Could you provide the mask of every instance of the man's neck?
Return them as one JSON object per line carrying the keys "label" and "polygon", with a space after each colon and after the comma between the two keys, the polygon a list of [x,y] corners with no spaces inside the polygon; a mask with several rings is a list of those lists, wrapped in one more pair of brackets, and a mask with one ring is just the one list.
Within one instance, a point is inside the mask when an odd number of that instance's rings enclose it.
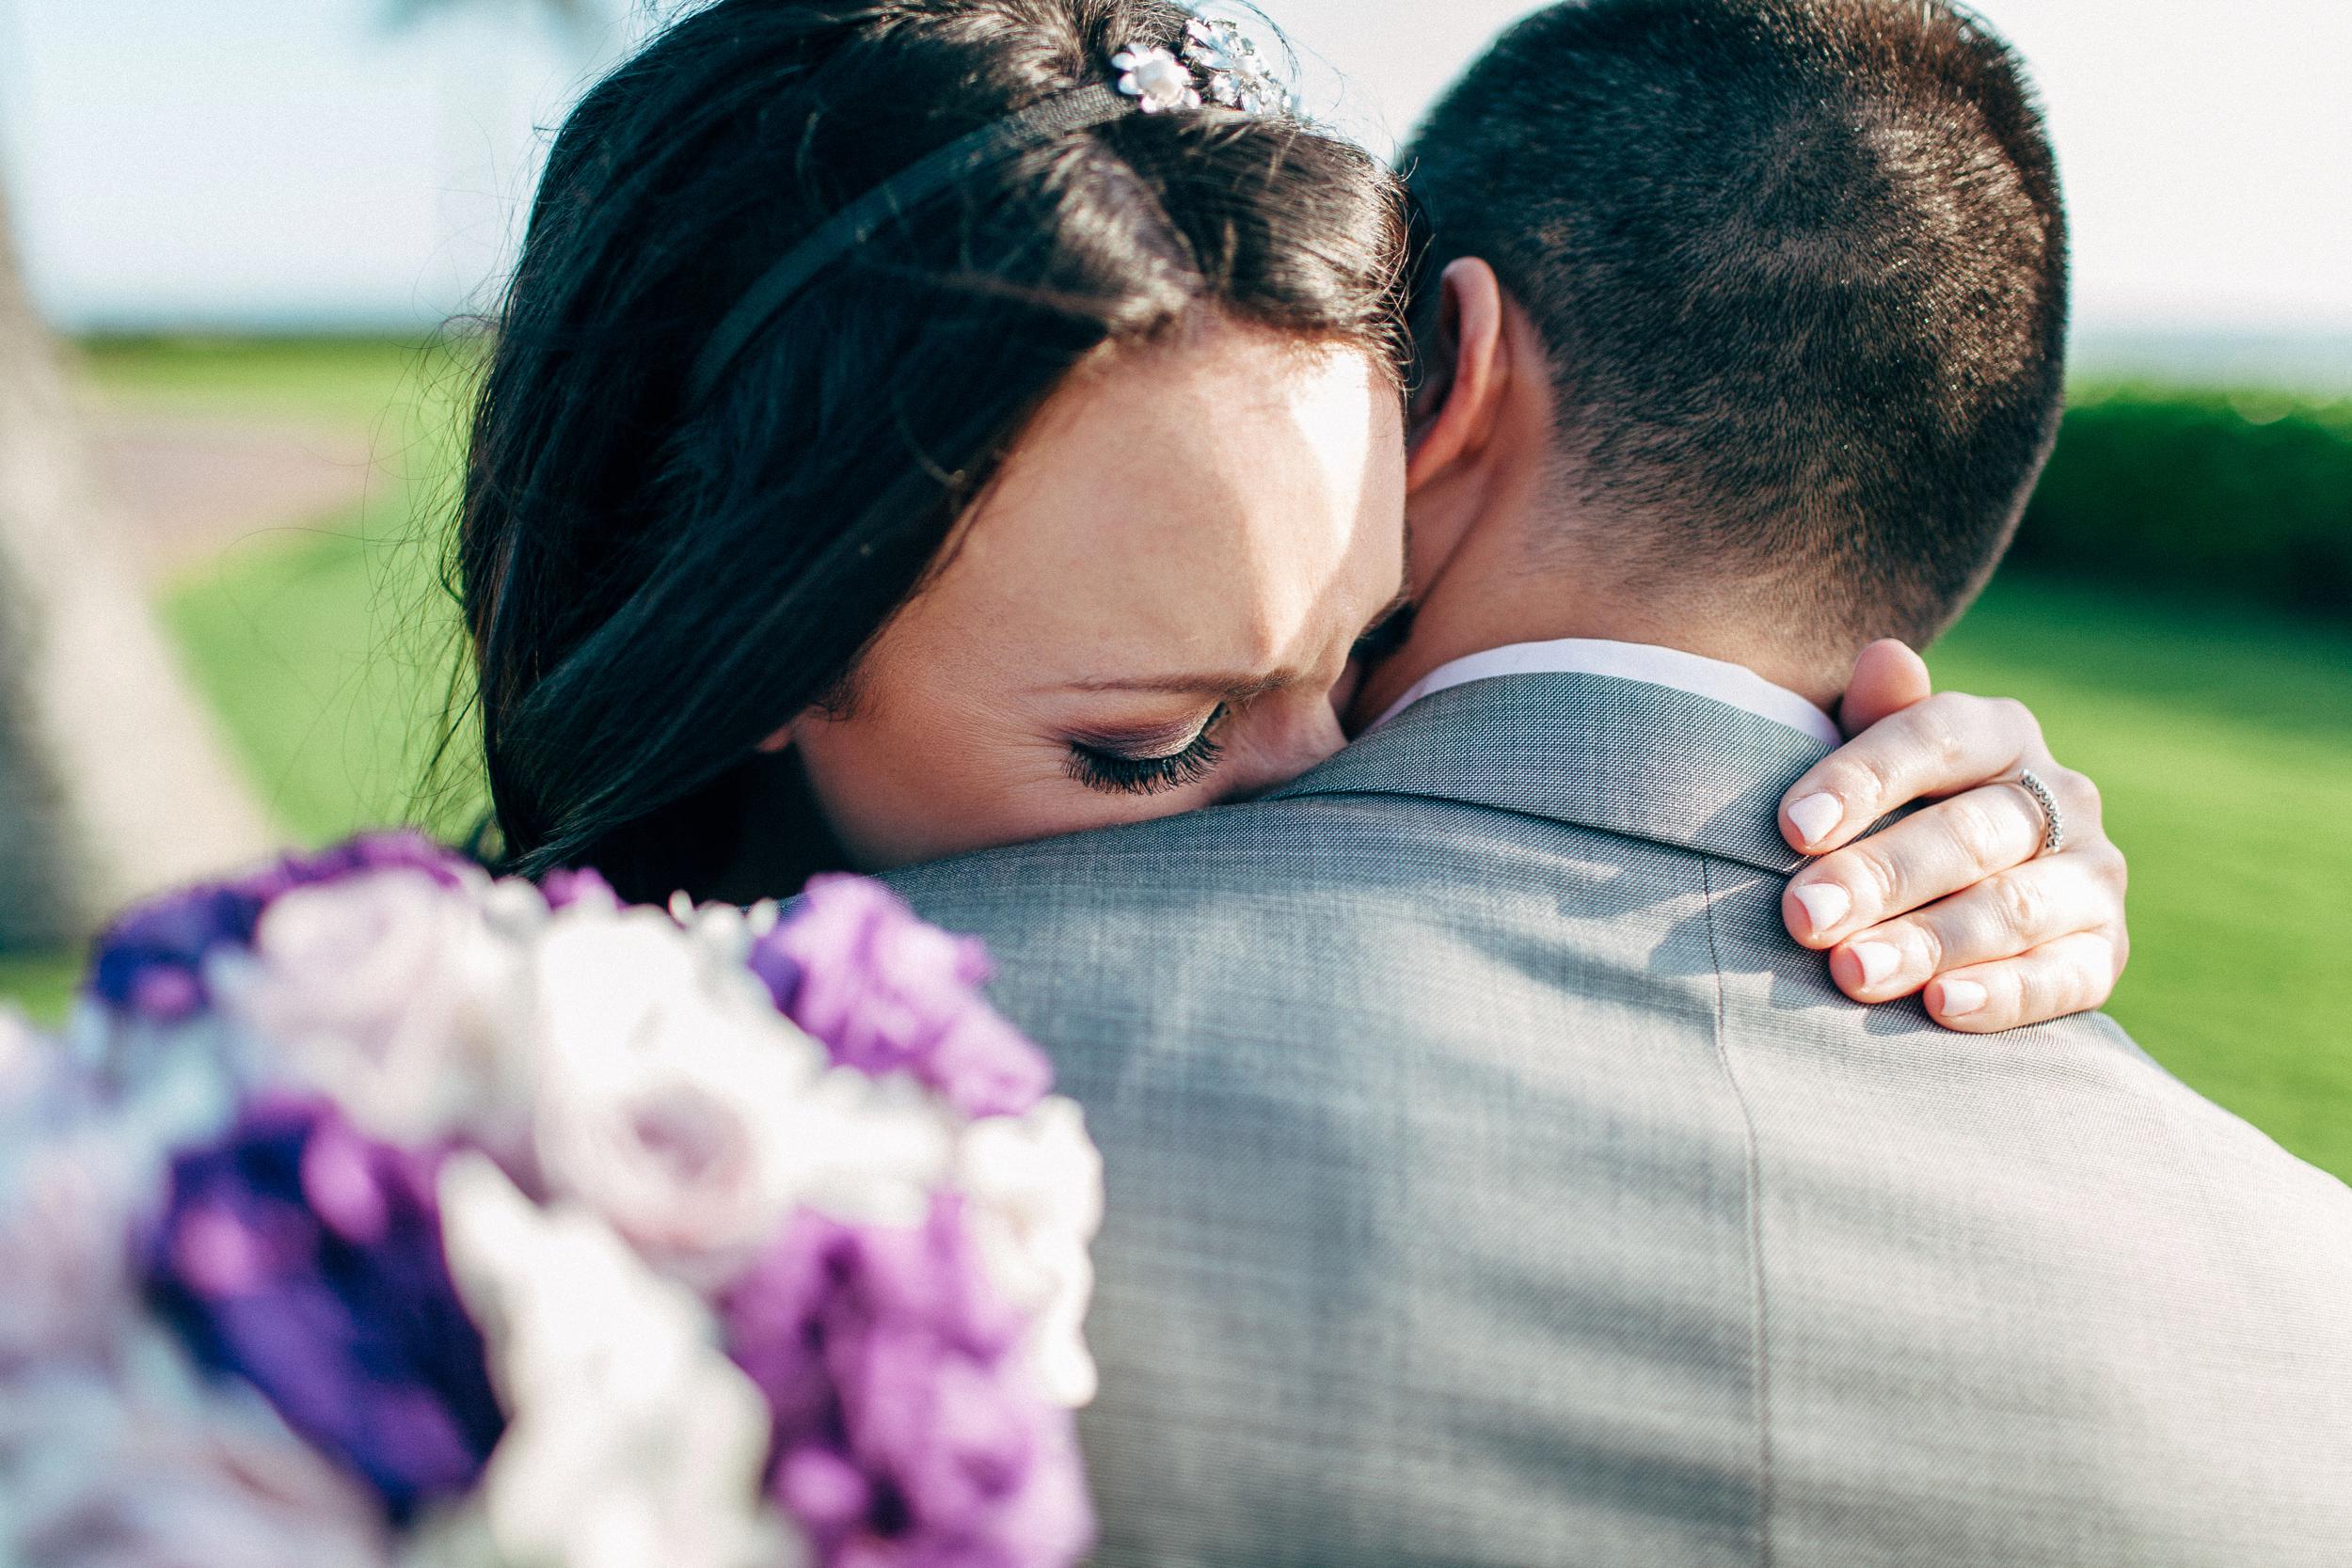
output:
{"label": "man's neck", "polygon": [[[1350,710],[1355,724],[1369,724],[1432,672],[1473,654],[1518,644],[1581,639],[1651,645],[1737,665],[1824,708],[1835,708],[1858,645],[1821,622],[1807,583],[1672,551],[1671,531],[1618,516],[1581,512],[1557,412],[1555,373],[1535,326],[1479,262],[1461,261],[1460,314],[1446,320],[1462,337],[1443,396],[1422,407],[1408,473],[1409,563],[1417,612],[1406,642],[1369,673]],[[1662,562],[1626,546],[1646,531],[1668,554]]]}
{"label": "man's neck", "polygon": [[1430,673],[1459,658],[1500,647],[1572,639],[1591,639],[1659,646],[1738,665],[1835,713],[1851,654],[1843,648],[1810,647],[1785,594],[1753,580],[1703,593],[1693,591],[1704,568],[1693,562],[1690,580],[1628,585],[1613,573],[1532,569],[1524,561],[1492,564],[1473,559],[1454,561],[1422,599],[1407,641],[1370,674],[1353,708],[1358,723],[1370,722]]}

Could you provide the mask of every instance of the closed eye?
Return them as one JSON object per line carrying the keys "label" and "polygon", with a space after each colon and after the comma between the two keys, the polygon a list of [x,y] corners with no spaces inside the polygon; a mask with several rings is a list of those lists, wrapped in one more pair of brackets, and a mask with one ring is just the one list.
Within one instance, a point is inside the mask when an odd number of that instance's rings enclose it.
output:
{"label": "closed eye", "polygon": [[1104,745],[1073,740],[1070,744],[1069,774],[1074,781],[1104,793],[1149,796],[1198,783],[1214,770],[1223,753],[1214,733],[1228,714],[1228,707],[1220,704],[1190,739],[1176,751],[1137,754]]}

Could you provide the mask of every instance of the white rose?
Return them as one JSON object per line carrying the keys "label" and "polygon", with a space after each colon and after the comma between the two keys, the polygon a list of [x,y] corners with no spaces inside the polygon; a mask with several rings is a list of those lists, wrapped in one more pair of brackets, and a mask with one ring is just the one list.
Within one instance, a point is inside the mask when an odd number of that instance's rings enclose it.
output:
{"label": "white rose", "polygon": [[26,1568],[94,1568],[99,1565],[170,1563],[177,1568],[386,1568],[390,1555],[376,1501],[295,1438],[256,1397],[199,1389],[185,1377],[131,1377],[124,1386],[88,1373],[52,1374],[0,1386],[0,1473],[9,1478],[5,1506],[0,1506],[0,1561]]}
{"label": "white rose", "polygon": [[691,933],[654,911],[559,915],[536,952],[541,1013],[534,1138],[540,1167],[553,1192],[580,1199],[666,1270],[707,1290],[722,1284],[774,1237],[795,1206],[811,1201],[842,1217],[913,1222],[946,1166],[951,1133],[941,1111],[922,1094],[828,1068],[824,1051],[775,1012],[762,985],[739,966],[714,962],[710,936]]}
{"label": "white rose", "polygon": [[0,999],[0,1113],[24,1101],[45,1085],[52,1071],[51,1063],[56,1048],[36,1035],[23,1016],[11,1004]]}
{"label": "white rose", "polygon": [[845,1224],[904,1227],[919,1225],[930,1211],[932,1193],[946,1180],[953,1158],[960,1117],[941,1100],[905,1073],[876,1079],[851,1068],[830,1068],[783,1118],[787,1130],[781,1134],[795,1151],[794,1199]]}
{"label": "white rose", "polygon": [[23,1143],[0,1159],[0,1379],[35,1365],[103,1365],[137,1310],[125,1240],[138,1201],[152,1196],[136,1182],[135,1167],[108,1128],[92,1123]]}
{"label": "white rose", "polygon": [[503,878],[491,882],[481,893],[479,904],[485,921],[497,934],[517,942],[530,940],[545,928],[551,912],[539,887],[521,878]]}
{"label": "white rose", "polygon": [[763,1497],[771,1413],[755,1386],[722,1354],[718,1323],[693,1292],[651,1272],[601,1219],[574,1205],[543,1210],[530,1203],[486,1158],[465,1154],[445,1164],[439,1183],[446,1251],[462,1300],[485,1334],[492,1377],[511,1423],[490,1461],[479,1496],[478,1527],[499,1561],[566,1568],[771,1568],[803,1560],[806,1550]]}
{"label": "white rose", "polygon": [[290,891],[272,902],[261,920],[251,954],[226,954],[207,971],[225,1011],[267,1043],[277,1074],[335,1099],[364,1132],[389,1142],[414,1145],[461,1133],[501,1147],[517,1112],[516,1043],[530,1014],[521,947],[491,927],[472,892],[450,889],[421,871],[398,867]]}
{"label": "white rose", "polygon": [[86,995],[76,1002],[60,1042],[64,1059],[115,1096],[114,1118],[121,1125],[126,1146],[144,1143],[158,1160],[168,1150],[215,1135],[232,1120],[243,1089],[256,1077],[263,1054],[246,1025],[214,1009],[168,1023],[116,1011]]}
{"label": "white rose", "polygon": [[151,1076],[132,1094],[110,1095],[56,1043],[0,1017],[0,1379],[34,1366],[102,1365],[115,1353],[120,1336],[139,1314],[126,1239],[138,1213],[155,1201],[170,1149],[212,1131],[228,1114],[233,1100],[213,1056],[185,1024],[171,1031],[191,1047],[182,1054],[157,1057]]}
{"label": "white rose", "polygon": [[1082,1333],[1093,1284],[1089,1245],[1103,1220],[1102,1158],[1085,1132],[1082,1113],[1074,1101],[1053,1096],[1021,1118],[985,1118],[969,1126],[958,1154],[957,1183],[971,1200],[970,1215],[983,1264],[996,1287],[1032,1317],[1027,1353],[1032,1370],[1049,1400],[1073,1409],[1092,1400],[1099,1379]]}

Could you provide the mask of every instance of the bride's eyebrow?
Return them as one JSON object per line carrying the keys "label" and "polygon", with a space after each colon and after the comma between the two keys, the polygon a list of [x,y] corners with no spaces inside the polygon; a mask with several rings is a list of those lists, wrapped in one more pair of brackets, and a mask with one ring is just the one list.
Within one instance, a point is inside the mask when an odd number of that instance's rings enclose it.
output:
{"label": "bride's eyebrow", "polygon": [[1120,691],[1186,695],[1211,695],[1232,701],[1245,701],[1289,686],[1297,679],[1296,672],[1279,672],[1270,674],[1255,672],[1239,673],[1205,672],[1152,676],[1089,680],[1069,683],[1061,689],[1090,692]]}
{"label": "bride's eyebrow", "polygon": [[[1161,676],[1125,677],[1071,682],[1058,689],[1088,692],[1121,691],[1161,694],[1214,696],[1230,702],[1243,702],[1291,686],[1300,677],[1298,672],[1287,670],[1267,673],[1261,672],[1231,673],[1207,672],[1176,673]],[[1412,596],[1408,583],[1373,617],[1367,627],[1367,635],[1389,623],[1411,606]]]}

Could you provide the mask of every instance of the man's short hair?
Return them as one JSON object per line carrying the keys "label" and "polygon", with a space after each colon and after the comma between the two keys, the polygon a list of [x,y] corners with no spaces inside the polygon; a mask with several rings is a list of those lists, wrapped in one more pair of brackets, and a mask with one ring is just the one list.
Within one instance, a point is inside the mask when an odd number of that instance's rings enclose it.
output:
{"label": "man's short hair", "polygon": [[1938,0],[1567,0],[1518,23],[1449,91],[1419,133],[1406,166],[1435,232],[1428,280],[1456,257],[1483,257],[1530,314],[1554,362],[1562,465],[1579,505],[1622,533],[1633,570],[1742,569],[1788,595],[1790,609],[1860,634],[1928,641],[1963,610],[2005,548],[2050,445],[2061,404],[2067,291],[2065,223],[2054,159],[2021,63],[1981,23]]}

